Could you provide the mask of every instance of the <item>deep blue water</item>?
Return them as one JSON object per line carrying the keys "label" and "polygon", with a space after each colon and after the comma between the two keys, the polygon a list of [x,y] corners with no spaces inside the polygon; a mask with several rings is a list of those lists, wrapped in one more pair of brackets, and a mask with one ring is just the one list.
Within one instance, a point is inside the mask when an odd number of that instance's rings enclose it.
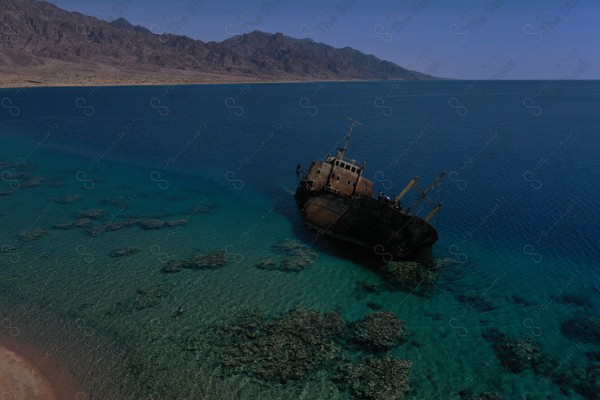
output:
{"label": "deep blue water", "polygon": [[[598,341],[564,336],[564,323],[571,318],[598,318],[599,271],[600,159],[600,82],[565,81],[404,82],[10,89],[1,90],[0,160],[22,165],[3,168],[0,201],[0,278],[3,319],[20,326],[23,335],[80,366],[76,375],[83,378],[89,397],[101,397],[122,384],[130,398],[258,398],[298,398],[297,388],[254,383],[243,376],[221,376],[211,359],[196,359],[176,347],[181,332],[204,330],[246,308],[258,308],[273,316],[299,306],[325,311],[338,310],[350,322],[371,311],[366,304],[373,300],[405,321],[411,340],[392,351],[395,356],[412,360],[409,399],[460,399],[461,389],[477,393],[494,390],[509,399],[583,398],[580,392],[562,389],[545,375],[528,370],[515,374],[503,367],[482,332],[494,327],[513,338],[530,339],[540,350],[560,361],[555,375],[576,365],[586,368],[597,365],[587,353],[600,351]],[[401,291],[357,295],[356,281],[381,282],[376,273],[342,254],[332,243],[314,238],[303,226],[292,196],[297,180],[294,167],[334,152],[348,128],[347,115],[363,123],[355,129],[347,156],[367,163],[366,175],[387,193],[398,192],[416,174],[423,185],[445,169],[448,178],[435,196],[445,202],[441,214],[433,220],[440,238],[433,248],[434,258],[443,260],[435,290],[428,297]],[[128,228],[93,237],[78,229],[55,229],[79,210],[102,208],[110,222],[135,217],[190,220],[185,226],[156,230]],[[315,262],[301,272],[264,271],[254,267],[282,239],[298,240],[314,252]],[[166,258],[179,259],[214,250],[227,251],[232,262],[222,269],[164,274],[159,271]],[[169,293],[145,309],[128,307],[138,290],[168,283]],[[326,380],[303,382],[304,397],[347,398]],[[108,256],[113,250],[125,245],[137,246],[141,251],[123,259]],[[28,188],[14,175],[20,172],[45,178]],[[19,240],[15,234],[43,229],[48,234],[32,241]],[[490,307],[475,307],[457,299],[467,295]],[[82,197],[64,205],[54,199],[68,194]],[[187,312],[180,318],[172,318],[173,309],[182,306]],[[96,358],[103,372],[94,376]]]}

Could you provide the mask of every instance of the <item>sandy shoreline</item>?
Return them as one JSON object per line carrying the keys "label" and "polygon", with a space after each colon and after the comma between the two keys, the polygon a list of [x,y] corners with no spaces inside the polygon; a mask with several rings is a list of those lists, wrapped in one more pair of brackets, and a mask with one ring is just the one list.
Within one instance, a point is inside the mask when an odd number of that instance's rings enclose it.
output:
{"label": "sandy shoreline", "polygon": [[30,399],[59,400],[47,379],[40,374],[33,365],[20,356],[4,347],[0,347],[0,392],[3,398],[8,394],[8,398],[23,399]]}
{"label": "sandy shoreline", "polygon": [[86,86],[111,86],[172,85],[210,84],[280,83],[337,82],[350,80],[334,80],[325,78],[313,77],[273,76],[266,74],[258,75],[230,75],[215,73],[156,68],[135,70],[110,67],[104,65],[88,66],[64,62],[54,61],[42,66],[18,67],[0,66],[0,88],[55,87]]}
{"label": "sandy shoreline", "polygon": [[0,337],[0,395],[2,399],[53,400],[87,398],[83,392],[77,389],[71,377],[66,376],[58,361],[41,352],[33,346],[15,338]]}

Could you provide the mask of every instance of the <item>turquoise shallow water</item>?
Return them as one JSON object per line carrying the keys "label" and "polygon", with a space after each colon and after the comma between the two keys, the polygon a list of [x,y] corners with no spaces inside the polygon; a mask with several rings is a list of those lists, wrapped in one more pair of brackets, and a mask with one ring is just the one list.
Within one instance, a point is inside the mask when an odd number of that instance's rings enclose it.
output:
{"label": "turquoise shallow water", "polygon": [[[339,312],[348,323],[374,311],[367,304],[372,301],[405,321],[409,340],[389,352],[395,357],[411,360],[409,399],[463,399],[468,392],[496,391],[508,399],[596,398],[558,385],[552,378],[576,365],[585,369],[597,365],[589,353],[598,352],[598,325],[586,326],[589,341],[565,335],[561,327],[572,318],[598,318],[598,221],[599,131],[599,82],[402,82],[0,90],[5,107],[0,109],[3,162],[0,203],[0,292],[3,336],[16,333],[63,360],[90,398],[350,398],[351,394],[339,390],[326,372],[287,384],[261,381],[245,374],[230,374],[220,368],[220,355],[207,343],[216,326],[255,308],[273,317],[297,307]],[[393,194],[415,175],[428,182],[442,169],[449,174],[441,192],[445,207],[435,222],[441,240],[433,248],[434,258],[442,261],[436,285],[425,295],[385,288],[375,293],[362,292],[356,282],[381,283],[379,275],[329,241],[317,239],[303,226],[292,196],[297,180],[293,170],[299,160],[304,165],[333,151],[347,128],[346,115],[359,119],[348,156],[367,161],[367,174],[380,189]],[[512,372],[504,368],[484,333],[494,327],[513,338],[531,339],[539,350],[560,361],[551,373]],[[134,219],[187,220],[185,225],[148,230],[137,225],[92,236],[84,228],[56,229],[56,225],[76,220],[74,212],[103,209],[102,219],[88,221],[91,226]],[[265,257],[278,258],[272,247],[286,238],[301,243],[313,263],[298,273],[255,268]],[[230,261],[224,268],[161,273],[164,263],[215,251],[225,251]],[[140,250],[125,257],[111,257],[111,251],[130,245]],[[194,351],[185,350],[190,337],[201,343]],[[19,232],[41,234],[34,240],[23,240]]]}

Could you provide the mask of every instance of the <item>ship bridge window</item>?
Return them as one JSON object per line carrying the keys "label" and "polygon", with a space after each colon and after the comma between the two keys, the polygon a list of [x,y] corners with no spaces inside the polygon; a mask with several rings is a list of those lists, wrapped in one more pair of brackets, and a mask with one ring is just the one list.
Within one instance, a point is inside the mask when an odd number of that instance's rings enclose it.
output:
{"label": "ship bridge window", "polygon": [[351,184],[351,180],[348,180],[348,184]]}
{"label": "ship bridge window", "polygon": [[337,175],[336,180],[339,181],[339,176],[338,177]]}
{"label": "ship bridge window", "polygon": [[340,165],[340,162],[339,161],[335,161],[335,165],[338,166]]}
{"label": "ship bridge window", "polygon": [[319,173],[321,172],[319,168],[317,171],[317,174],[321,174]]}
{"label": "ship bridge window", "polygon": [[345,164],[345,168],[346,170],[350,170],[351,168],[351,166],[347,164]]}

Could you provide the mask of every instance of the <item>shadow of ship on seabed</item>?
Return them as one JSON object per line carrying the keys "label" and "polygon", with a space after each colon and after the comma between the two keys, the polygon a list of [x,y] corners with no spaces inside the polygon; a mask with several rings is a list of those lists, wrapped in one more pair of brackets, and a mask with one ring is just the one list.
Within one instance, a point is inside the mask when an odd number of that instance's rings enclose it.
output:
{"label": "shadow of ship on seabed", "polygon": [[[313,161],[307,171],[302,169],[299,163],[295,172],[301,178],[294,195],[298,207],[306,225],[319,237],[326,237],[354,246],[349,253],[364,257],[353,248],[360,247],[366,257],[373,259],[366,264],[380,272],[387,282],[404,289],[403,281],[413,279],[422,284],[433,279],[430,272],[434,264],[431,254],[431,247],[438,239],[437,231],[429,222],[442,206],[441,202],[436,204],[429,196],[430,191],[439,185],[445,175],[444,171],[424,190],[417,185],[418,176],[411,180],[403,190],[392,199],[380,192],[377,198],[373,197],[373,182],[363,176],[365,163],[357,164],[356,160],[349,160],[344,157],[354,127],[359,123],[351,119],[351,125],[346,137],[344,147],[339,149],[336,156],[328,155],[324,161]],[[419,191],[418,199],[405,209],[402,209],[401,200],[412,187]],[[416,207],[423,202],[429,204],[432,209],[428,215],[423,218],[415,214]],[[348,252],[350,246],[344,246]]]}

